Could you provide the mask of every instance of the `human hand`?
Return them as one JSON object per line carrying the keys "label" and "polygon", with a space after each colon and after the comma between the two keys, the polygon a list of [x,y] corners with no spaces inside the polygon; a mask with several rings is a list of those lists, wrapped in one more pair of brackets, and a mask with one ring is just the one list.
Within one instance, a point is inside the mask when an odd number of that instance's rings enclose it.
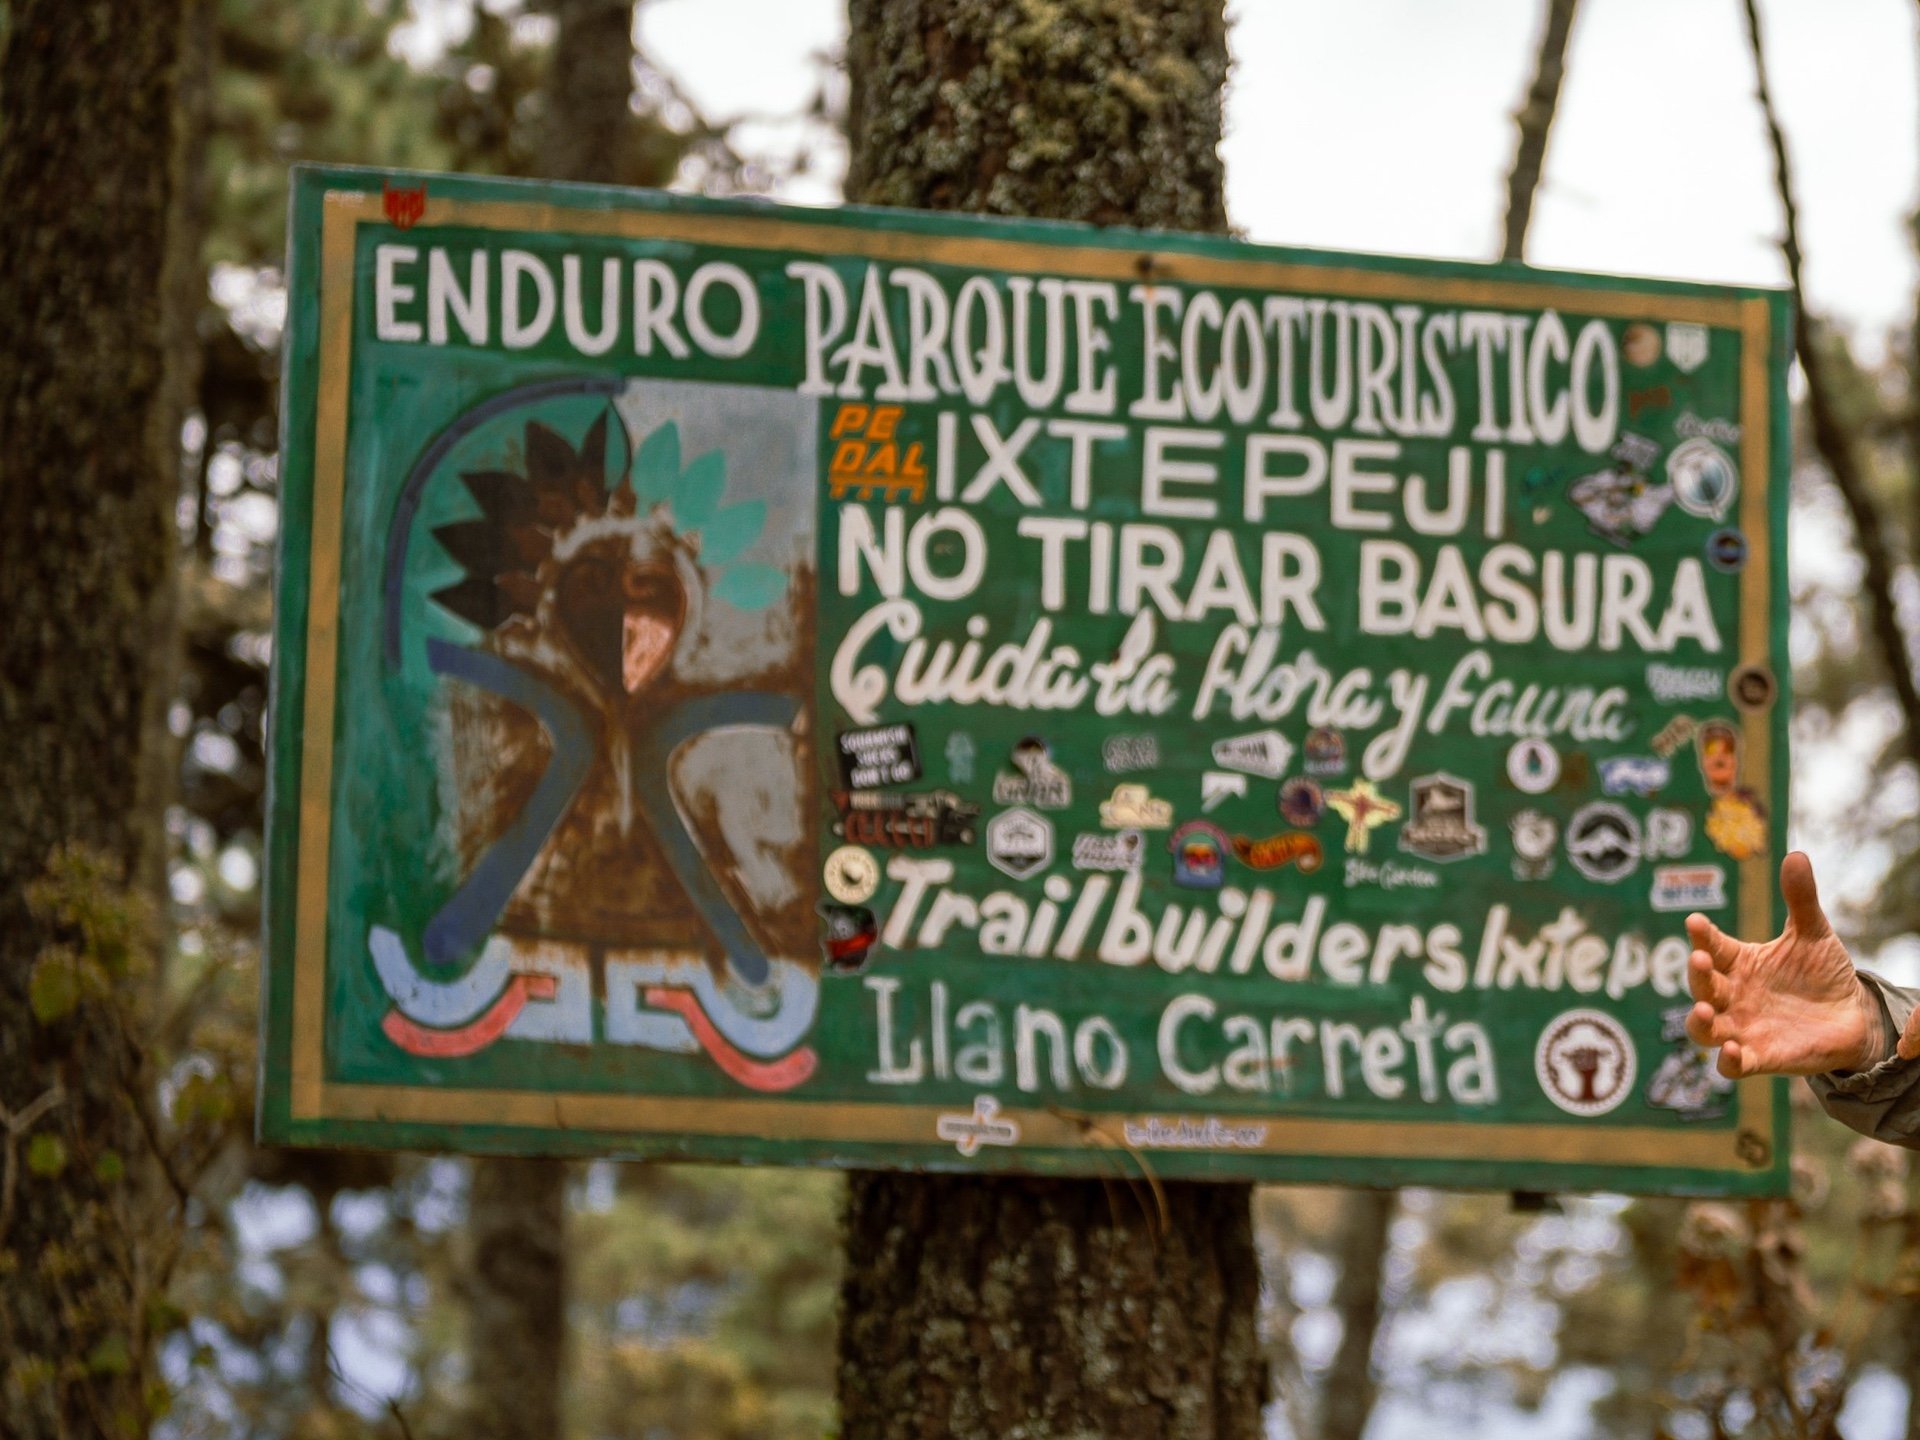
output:
{"label": "human hand", "polygon": [[[1689,987],[1696,1001],[1686,1020],[1687,1033],[1698,1045],[1720,1047],[1719,1072],[1729,1078],[1766,1074],[1805,1074],[1868,1068],[1881,1058],[1881,1015],[1877,998],[1862,981],[1820,907],[1811,863],[1803,853],[1793,852],[1781,864],[1780,881],[1788,918],[1781,936],[1763,943],[1736,940],[1697,912],[1685,921],[1694,948],[1688,963]],[[1910,1023],[1900,1042],[1900,1054],[1920,1054],[1920,1023]]]}

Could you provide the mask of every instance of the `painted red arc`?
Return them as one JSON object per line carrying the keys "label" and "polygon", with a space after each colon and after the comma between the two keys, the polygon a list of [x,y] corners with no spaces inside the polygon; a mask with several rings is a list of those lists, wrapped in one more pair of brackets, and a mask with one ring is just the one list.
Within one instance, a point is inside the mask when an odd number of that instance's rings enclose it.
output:
{"label": "painted red arc", "polygon": [[791,1090],[811,1077],[817,1067],[817,1053],[810,1047],[801,1047],[775,1062],[756,1062],[736,1048],[718,1032],[691,991],[675,988],[653,987],[645,992],[646,1003],[656,1008],[675,1011],[685,1019],[696,1040],[731,1078],[753,1089],[769,1092]]}
{"label": "painted red arc", "polygon": [[552,999],[558,984],[552,975],[513,975],[497,999],[478,1018],[456,1029],[440,1029],[422,1026],[394,1008],[382,1020],[383,1033],[397,1046],[414,1055],[455,1058],[474,1054],[495,1042],[502,1036],[530,999]]}

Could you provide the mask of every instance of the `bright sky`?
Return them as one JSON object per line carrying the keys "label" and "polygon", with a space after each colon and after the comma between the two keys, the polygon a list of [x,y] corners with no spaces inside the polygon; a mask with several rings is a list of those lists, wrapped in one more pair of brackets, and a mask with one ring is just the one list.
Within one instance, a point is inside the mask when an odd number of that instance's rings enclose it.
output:
{"label": "bright sky", "polygon": [[[1493,257],[1514,136],[1510,118],[1530,74],[1541,0],[1232,0],[1234,62],[1225,144],[1230,214],[1251,240],[1474,259]],[[1779,283],[1778,213],[1738,0],[1587,0],[1573,30],[1569,69],[1528,254],[1541,265],[1732,282]],[[1914,7],[1905,0],[1761,0],[1774,86],[1793,148],[1814,303],[1871,333],[1907,319],[1915,274],[1904,223],[1920,189]],[[840,46],[846,26],[844,0],[653,0],[640,11],[642,40],[710,115],[771,114],[803,106],[817,79],[807,55]],[[789,188],[787,198],[823,203],[837,199],[838,154],[828,172]],[[755,126],[742,140],[773,151],[792,144],[792,127]]]}

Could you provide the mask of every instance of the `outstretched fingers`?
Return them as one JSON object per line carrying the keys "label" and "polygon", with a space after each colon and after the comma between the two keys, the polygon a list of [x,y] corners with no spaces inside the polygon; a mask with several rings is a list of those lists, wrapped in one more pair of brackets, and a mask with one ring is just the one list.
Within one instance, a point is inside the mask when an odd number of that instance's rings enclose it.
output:
{"label": "outstretched fingers", "polygon": [[1802,938],[1811,940],[1823,938],[1831,933],[1831,926],[1820,904],[1811,862],[1803,852],[1796,851],[1787,855],[1782,862],[1780,873],[1781,891],[1787,907],[1789,925]]}
{"label": "outstretched fingers", "polygon": [[1916,1009],[1909,1016],[1897,1041],[1896,1052],[1901,1060],[1910,1060],[1920,1057],[1920,1009]]}
{"label": "outstretched fingers", "polygon": [[1718,1009],[1726,1009],[1731,1002],[1731,981],[1715,965],[1707,951],[1696,949],[1690,953],[1687,969],[1687,979],[1690,992],[1695,1000],[1709,1003]]}
{"label": "outstretched fingers", "polygon": [[1731,1019],[1709,1002],[1703,1000],[1696,1003],[1687,1014],[1685,1028],[1690,1039],[1704,1048],[1711,1048],[1729,1039],[1734,1031]]}
{"label": "outstretched fingers", "polygon": [[1694,913],[1687,916],[1686,927],[1694,951],[1704,952],[1709,956],[1714,968],[1722,972],[1730,970],[1740,954],[1741,942],[1723,932],[1704,914]]}
{"label": "outstretched fingers", "polygon": [[1738,1041],[1729,1039],[1720,1047],[1717,1068],[1721,1075],[1730,1079],[1739,1079],[1744,1077],[1753,1067],[1746,1052]]}

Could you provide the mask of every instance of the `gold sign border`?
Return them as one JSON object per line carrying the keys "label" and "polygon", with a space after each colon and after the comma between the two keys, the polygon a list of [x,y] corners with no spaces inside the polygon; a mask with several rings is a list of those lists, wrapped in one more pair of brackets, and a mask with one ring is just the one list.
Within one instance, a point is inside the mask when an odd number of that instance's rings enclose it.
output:
{"label": "gold sign border", "polygon": [[[319,357],[296,902],[291,1090],[292,1119],[526,1127],[590,1132],[934,1145],[936,1120],[953,1107],[754,1098],[714,1099],[339,1083],[325,1075],[326,946],[340,566],[357,226],[383,220],[380,195],[329,190],[323,203]],[[1583,315],[1695,323],[1738,330],[1741,337],[1741,523],[1751,552],[1741,575],[1740,662],[1771,665],[1768,376],[1769,308],[1765,299],[1581,289],[1543,282],[1407,275],[1270,260],[1155,253],[1150,268],[1155,281],[1516,308],[1558,308]],[[1758,1078],[1740,1082],[1737,1125],[1713,1130],[1527,1124],[1311,1119],[1262,1114],[1179,1117],[1265,1128],[1259,1146],[1203,1153],[1423,1160],[1488,1159],[1746,1171],[1770,1164],[1775,1139],[1771,1083]],[[991,238],[840,229],[781,218],[603,209],[429,197],[419,226],[557,232],[762,249],[821,250],[876,260],[1138,280],[1143,252]],[[1020,1127],[1021,1144],[1057,1150],[1111,1150],[1128,1115],[1027,1108],[1001,1112]],[[1741,863],[1740,928],[1750,935],[1771,929],[1772,856],[1764,851]],[[1769,794],[1770,734],[1765,712],[1743,716],[1742,777],[1761,794]]]}

